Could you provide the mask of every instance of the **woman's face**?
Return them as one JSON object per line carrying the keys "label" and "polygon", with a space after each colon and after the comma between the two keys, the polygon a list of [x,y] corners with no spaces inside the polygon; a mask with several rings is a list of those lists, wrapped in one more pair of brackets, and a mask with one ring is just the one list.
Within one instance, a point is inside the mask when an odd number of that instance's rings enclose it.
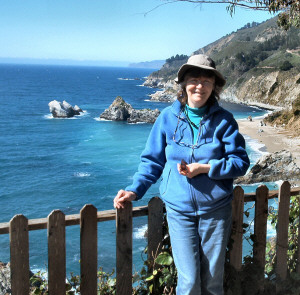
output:
{"label": "woman's face", "polygon": [[186,85],[185,87],[188,99],[187,102],[190,107],[195,108],[199,108],[205,105],[211,94],[214,88],[215,84],[215,77],[213,76],[211,77],[199,76],[197,77],[187,77],[186,81]]}

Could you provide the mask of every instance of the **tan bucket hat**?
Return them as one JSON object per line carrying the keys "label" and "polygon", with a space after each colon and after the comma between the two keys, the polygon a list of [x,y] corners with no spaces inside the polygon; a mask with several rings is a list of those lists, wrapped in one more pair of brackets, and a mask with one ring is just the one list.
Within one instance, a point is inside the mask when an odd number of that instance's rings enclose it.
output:
{"label": "tan bucket hat", "polygon": [[212,71],[214,72],[217,78],[217,79],[216,83],[221,87],[225,86],[226,81],[223,76],[220,72],[216,70],[215,62],[209,57],[206,55],[200,54],[198,55],[194,55],[190,57],[189,58],[187,62],[181,66],[177,74],[177,79],[176,77],[175,82],[179,84],[183,81],[185,73],[190,69],[194,67]]}

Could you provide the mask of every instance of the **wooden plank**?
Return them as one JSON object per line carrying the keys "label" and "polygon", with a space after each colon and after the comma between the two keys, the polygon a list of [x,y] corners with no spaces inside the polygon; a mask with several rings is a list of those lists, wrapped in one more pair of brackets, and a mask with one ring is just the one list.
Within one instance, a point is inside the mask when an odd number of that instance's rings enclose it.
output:
{"label": "wooden plank", "polygon": [[[47,225],[48,219],[46,218],[40,218],[38,219],[31,219],[28,221],[29,231],[36,230],[47,229]],[[115,220],[116,216],[116,210],[106,210],[104,211],[98,211],[97,214],[97,222],[102,222],[106,221]],[[71,215],[66,215],[65,218],[65,225],[67,226],[78,225],[80,224],[80,214],[75,214]],[[148,214],[148,206],[141,206],[137,207],[134,207],[132,211],[133,213],[133,217],[147,216]],[[5,223],[0,223],[0,234],[8,234],[9,232],[9,223],[7,222]]]}
{"label": "wooden plank", "polygon": [[148,212],[149,210],[148,217],[148,259],[150,263],[149,266],[149,271],[152,271],[153,269],[154,260],[161,251],[163,238],[163,209],[164,205],[162,201],[159,197],[154,197],[149,201],[148,206]]}
{"label": "wooden plank", "polygon": [[253,249],[253,253],[254,263],[256,263],[259,268],[258,275],[260,288],[263,289],[264,271],[265,264],[266,248],[267,225],[268,207],[268,188],[264,185],[262,185],[257,188],[256,193],[257,195],[255,203],[255,212],[254,229],[254,233],[256,241],[254,242]]}
{"label": "wooden plank", "polygon": [[287,261],[288,239],[289,213],[290,205],[290,184],[288,181],[284,181],[280,187],[279,193],[278,204],[278,218],[277,227],[276,250],[276,292],[280,292],[280,281],[285,280],[287,276]]}
{"label": "wooden plank", "polygon": [[53,210],[48,217],[48,283],[49,295],[65,295],[66,291],[65,289],[66,271],[66,259],[65,236],[65,217],[64,213],[59,210]]}
{"label": "wooden plank", "polygon": [[243,235],[243,225],[244,203],[244,191],[241,186],[236,186],[233,192],[234,196],[232,204],[232,228],[231,239],[233,240],[233,244],[229,254],[230,260],[230,264],[237,270],[241,270],[242,264],[242,257]]}
{"label": "wooden plank", "polygon": [[97,209],[92,205],[85,205],[80,212],[80,252],[81,282],[80,291],[82,295],[97,295]]}
{"label": "wooden plank", "polygon": [[116,220],[116,295],[125,295],[132,294],[132,203],[128,201],[123,209],[117,209]]}
{"label": "wooden plank", "polygon": [[11,286],[12,294],[23,295],[29,294],[29,243],[28,224],[28,220],[25,216],[21,215],[16,215],[11,219],[10,224],[10,245],[11,279]]}

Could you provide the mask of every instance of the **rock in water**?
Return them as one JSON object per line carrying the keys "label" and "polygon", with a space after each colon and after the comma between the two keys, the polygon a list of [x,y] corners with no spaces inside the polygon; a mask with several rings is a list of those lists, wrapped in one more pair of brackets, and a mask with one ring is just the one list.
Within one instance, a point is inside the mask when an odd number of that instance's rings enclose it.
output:
{"label": "rock in water", "polygon": [[134,109],[131,105],[125,102],[122,97],[118,96],[114,101],[100,116],[101,119],[117,121],[126,121],[129,123],[154,123],[160,112],[158,109],[153,110],[147,109],[138,110]]}
{"label": "rock in water", "polygon": [[111,120],[118,121],[124,121],[128,119],[132,110],[133,109],[131,105],[125,102],[122,97],[118,96],[109,107],[109,108],[104,111],[100,116],[101,119]]}
{"label": "rock in water", "polygon": [[50,111],[52,114],[54,118],[70,118],[76,115],[80,115],[81,112],[83,112],[77,105],[74,107],[67,102],[65,101],[61,102],[54,100],[48,104],[49,106]]}
{"label": "rock in water", "polygon": [[288,180],[291,184],[295,179],[295,181],[299,180],[300,174],[300,168],[296,164],[293,159],[292,155],[289,151],[283,150],[282,151],[269,154],[262,156],[246,175],[238,178],[235,182],[237,184],[249,184],[263,182],[273,182],[283,180]]}

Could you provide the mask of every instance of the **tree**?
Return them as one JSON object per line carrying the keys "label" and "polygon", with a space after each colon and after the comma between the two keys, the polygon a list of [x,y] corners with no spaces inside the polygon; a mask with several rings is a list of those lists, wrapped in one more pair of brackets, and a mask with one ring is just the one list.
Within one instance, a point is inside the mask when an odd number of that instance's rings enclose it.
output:
{"label": "tree", "polygon": [[300,0],[164,0],[164,3],[157,6],[156,8],[162,5],[168,4],[176,2],[187,2],[197,4],[210,4],[214,3],[221,4],[227,4],[226,10],[232,15],[235,13],[235,8],[238,7],[260,11],[268,11],[274,14],[279,12],[278,21],[278,25],[287,31],[292,26],[296,27],[300,27]]}

